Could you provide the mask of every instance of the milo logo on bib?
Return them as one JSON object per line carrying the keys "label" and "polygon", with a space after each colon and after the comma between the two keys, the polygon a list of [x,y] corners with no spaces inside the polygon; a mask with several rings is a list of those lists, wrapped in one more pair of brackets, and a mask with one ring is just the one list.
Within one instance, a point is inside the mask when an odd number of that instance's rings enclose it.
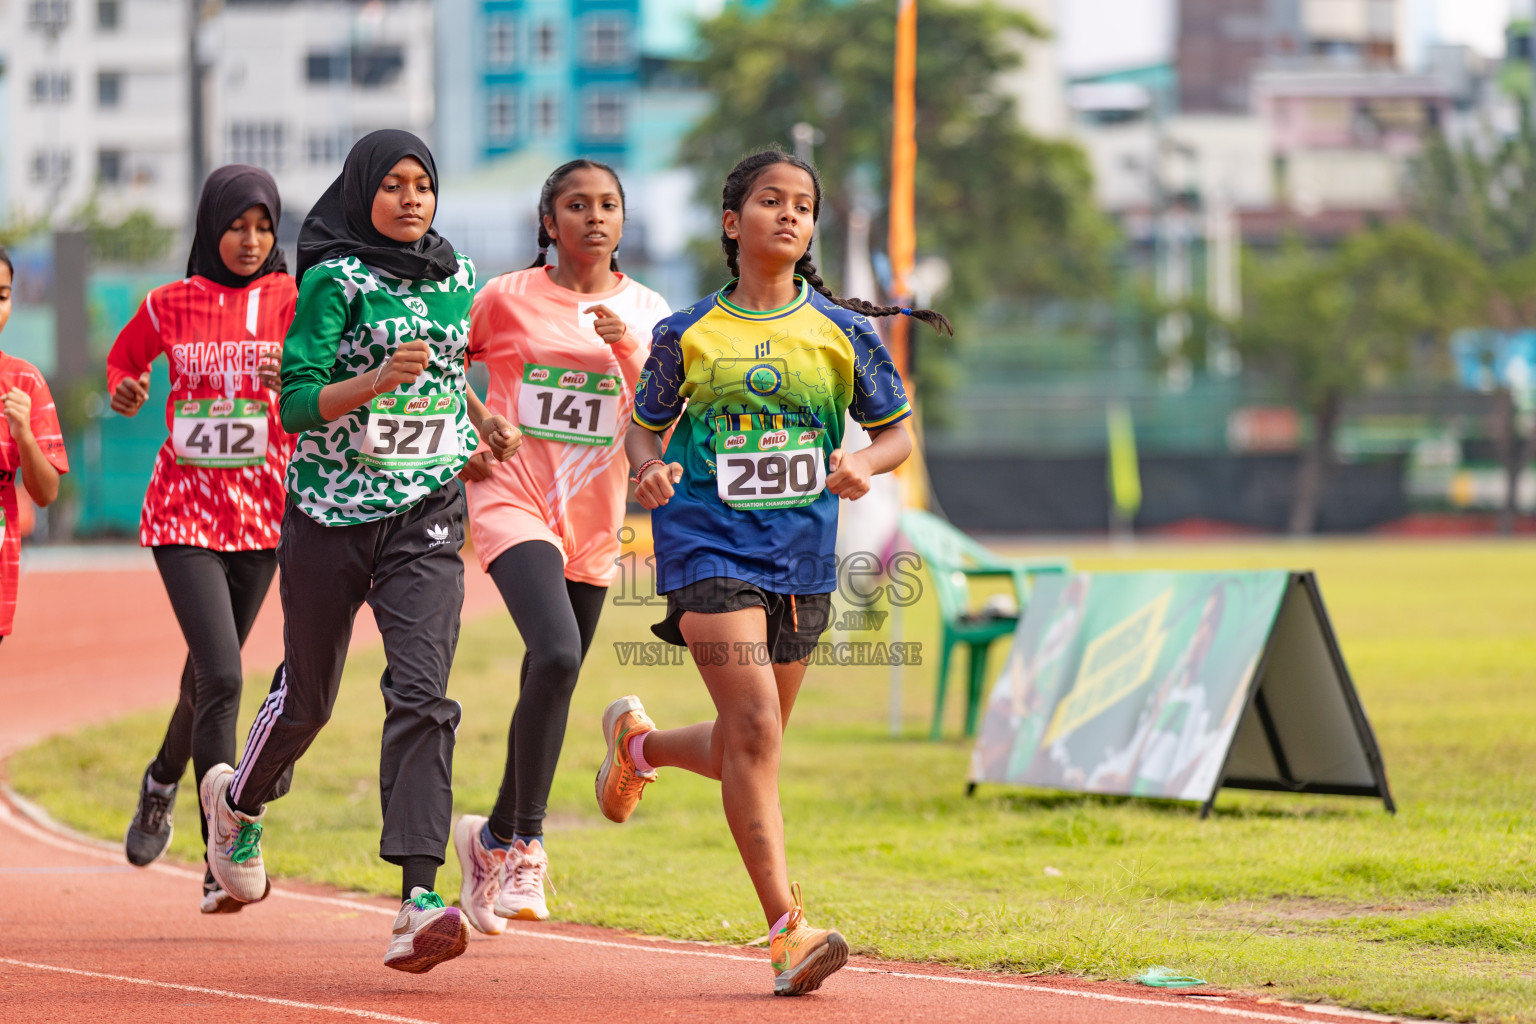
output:
{"label": "milo logo on bib", "polygon": [[232,399],[215,400],[209,407],[209,415],[216,417],[230,415],[234,410],[234,403]]}
{"label": "milo logo on bib", "polygon": [[717,496],[733,508],[755,511],[799,507],[811,504],[825,489],[825,456],[822,443],[824,431],[820,428],[775,427],[770,429],[734,429],[731,425],[735,418],[723,416],[716,420],[716,443]]}
{"label": "milo logo on bib", "polygon": [[618,434],[621,380],[619,376],[560,367],[527,365],[518,396],[519,426],[525,435],[545,440],[596,446],[612,445]]}

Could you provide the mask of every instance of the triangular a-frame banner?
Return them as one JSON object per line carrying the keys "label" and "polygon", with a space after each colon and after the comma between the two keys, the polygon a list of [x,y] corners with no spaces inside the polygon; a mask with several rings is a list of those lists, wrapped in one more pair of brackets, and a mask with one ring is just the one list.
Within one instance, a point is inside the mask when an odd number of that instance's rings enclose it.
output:
{"label": "triangular a-frame banner", "polygon": [[993,689],[972,760],[970,783],[997,783],[1198,802],[1206,815],[1221,787],[1379,797],[1395,811],[1376,739],[1353,686],[1313,573],[1274,570],[1219,573],[1083,573],[1039,579],[1018,627],[1008,659]]}

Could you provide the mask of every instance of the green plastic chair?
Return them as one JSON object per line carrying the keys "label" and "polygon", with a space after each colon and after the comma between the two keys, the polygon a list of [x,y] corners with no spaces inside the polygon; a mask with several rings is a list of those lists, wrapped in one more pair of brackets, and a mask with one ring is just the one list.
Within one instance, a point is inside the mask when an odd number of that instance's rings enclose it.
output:
{"label": "green plastic chair", "polygon": [[[922,510],[909,510],[900,515],[899,528],[914,552],[924,560],[938,599],[942,621],[942,635],[935,708],[929,739],[940,739],[952,652],[957,645],[965,644],[970,652],[965,735],[974,737],[985,684],[988,649],[996,639],[1012,635],[1025,608],[1034,575],[1068,573],[1071,564],[1064,560],[1022,560],[999,557],[936,515]],[[1018,614],[971,609],[970,579],[980,577],[1011,577]]]}

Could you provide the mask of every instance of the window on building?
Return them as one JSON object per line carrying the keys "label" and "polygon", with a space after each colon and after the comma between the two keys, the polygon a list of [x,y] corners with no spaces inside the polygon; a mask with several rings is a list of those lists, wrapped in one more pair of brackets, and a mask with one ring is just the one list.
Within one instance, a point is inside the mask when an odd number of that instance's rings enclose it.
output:
{"label": "window on building", "polygon": [[587,140],[608,141],[622,138],[625,133],[626,121],[626,103],[622,93],[605,91],[593,91],[584,95],[581,123],[581,133]]}
{"label": "window on building", "polygon": [[307,135],[305,145],[305,160],[311,165],[334,165],[342,162],[349,147],[346,132],[339,130],[312,130]]}
{"label": "window on building", "polygon": [[558,128],[558,100],[552,95],[544,95],[539,97],[535,106],[535,118],[536,130],[540,136],[548,137],[554,135]]}
{"label": "window on building", "polygon": [[227,162],[249,164],[273,171],[281,171],[285,163],[285,127],[279,122],[231,122],[227,132],[228,150]]}
{"label": "window on building", "polygon": [[557,41],[556,26],[551,22],[544,22],[539,24],[534,33],[533,49],[535,59],[541,62],[547,62],[556,59]]}
{"label": "window on building", "polygon": [[49,184],[60,187],[67,183],[71,172],[72,159],[69,151],[64,149],[45,149],[35,151],[31,163],[31,176],[34,183]]}
{"label": "window on building", "polygon": [[599,15],[587,18],[583,26],[583,62],[589,66],[609,66],[625,64],[630,61],[630,26],[627,18]]}
{"label": "window on building", "polygon": [[29,24],[32,28],[56,36],[67,26],[70,18],[69,3],[65,0],[30,0],[27,6]]}
{"label": "window on building", "polygon": [[120,27],[121,7],[120,0],[97,0],[96,7],[96,21],[98,29],[105,30],[115,30]]}
{"label": "window on building", "polygon": [[103,149],[98,151],[97,170],[97,181],[103,185],[116,186],[126,182],[126,164],[125,153],[119,149]]}
{"label": "window on building", "polygon": [[492,92],[488,99],[487,134],[493,142],[504,143],[512,139],[516,129],[516,113],[515,94],[505,91]]}
{"label": "window on building", "polygon": [[390,85],[400,78],[405,64],[403,47],[390,45],[354,46],[350,51],[346,49],[309,51],[306,58],[306,80],[312,84],[326,84],[350,81],[355,86],[374,88]]}
{"label": "window on building", "polygon": [[515,24],[510,18],[496,17],[488,22],[486,39],[488,64],[494,67],[505,67],[515,63]]}
{"label": "window on building", "polygon": [[306,66],[306,78],[309,83],[318,84],[345,81],[347,77],[348,56],[345,51],[312,51],[307,55]]}
{"label": "window on building", "polygon": [[366,87],[382,87],[393,83],[400,78],[405,63],[403,47],[384,45],[374,45],[354,48],[352,52],[352,82],[356,85]]}
{"label": "window on building", "polygon": [[123,96],[124,75],[120,72],[103,71],[98,73],[97,80],[97,103],[100,108],[114,108],[121,105]]}
{"label": "window on building", "polygon": [[33,102],[41,105],[66,103],[70,100],[71,86],[71,77],[68,71],[39,71],[33,75],[31,91]]}

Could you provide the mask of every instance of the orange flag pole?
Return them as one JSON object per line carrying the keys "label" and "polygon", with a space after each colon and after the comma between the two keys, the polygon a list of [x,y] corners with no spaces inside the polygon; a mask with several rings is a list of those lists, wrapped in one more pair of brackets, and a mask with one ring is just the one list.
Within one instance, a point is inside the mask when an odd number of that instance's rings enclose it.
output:
{"label": "orange flag pole", "polygon": [[[915,127],[915,92],[917,37],[917,0],[898,0],[894,79],[894,116],[888,246],[893,278],[893,300],[905,302],[910,300],[910,277],[915,260],[914,187],[916,150]],[[899,372],[905,375],[909,369],[909,324],[905,318],[897,318],[891,323],[890,350]]]}
{"label": "orange flag pole", "polygon": [[[894,117],[891,162],[891,189],[888,212],[888,249],[892,272],[892,300],[906,304],[912,302],[910,277],[915,263],[915,166],[917,149],[915,133],[915,93],[917,46],[917,0],[898,0],[895,50],[893,104]],[[921,425],[910,383],[908,391],[914,407],[913,428],[915,447],[912,458],[897,470],[905,507],[926,507],[926,472],[923,462]],[[902,378],[910,381],[910,320],[899,316],[889,322],[888,349]]]}

